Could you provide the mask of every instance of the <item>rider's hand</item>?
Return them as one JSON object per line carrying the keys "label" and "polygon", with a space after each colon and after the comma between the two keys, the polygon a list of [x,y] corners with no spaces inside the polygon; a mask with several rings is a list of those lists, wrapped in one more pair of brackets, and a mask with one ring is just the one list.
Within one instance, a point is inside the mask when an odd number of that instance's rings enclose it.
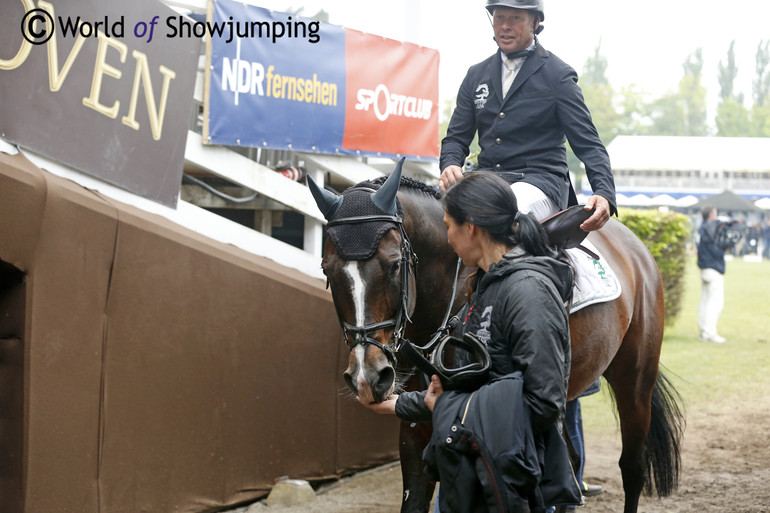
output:
{"label": "rider's hand", "polygon": [[585,207],[586,211],[595,208],[594,214],[581,224],[580,228],[585,231],[594,231],[603,227],[610,218],[610,205],[607,199],[599,195],[593,195],[588,198]]}
{"label": "rider's hand", "polygon": [[453,185],[463,179],[463,170],[460,166],[454,165],[449,165],[442,172],[439,181],[439,188],[441,193],[444,194]]}
{"label": "rider's hand", "polygon": [[371,402],[367,401],[362,398],[356,397],[356,399],[359,403],[373,411],[380,414],[395,414],[395,406],[399,395],[391,395],[384,401],[379,403]]}
{"label": "rider's hand", "polygon": [[433,375],[428,389],[424,401],[432,413],[434,409],[435,404],[439,396],[443,393],[443,389],[442,384],[438,376]]}

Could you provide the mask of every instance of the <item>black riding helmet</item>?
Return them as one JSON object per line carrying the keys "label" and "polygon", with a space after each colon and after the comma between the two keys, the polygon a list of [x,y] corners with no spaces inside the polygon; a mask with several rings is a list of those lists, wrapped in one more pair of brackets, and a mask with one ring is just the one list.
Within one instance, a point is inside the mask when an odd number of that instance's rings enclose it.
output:
{"label": "black riding helmet", "polygon": [[539,16],[540,24],[534,34],[539,34],[545,27],[541,24],[544,20],[544,4],[543,0],[487,0],[486,4],[486,8],[490,15],[493,15],[495,7],[505,7],[526,10],[533,10],[537,12]]}

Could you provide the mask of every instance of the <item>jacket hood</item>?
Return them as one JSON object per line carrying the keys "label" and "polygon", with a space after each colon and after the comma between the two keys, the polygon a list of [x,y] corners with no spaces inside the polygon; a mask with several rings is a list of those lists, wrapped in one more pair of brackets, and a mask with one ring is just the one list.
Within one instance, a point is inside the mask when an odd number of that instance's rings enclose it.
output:
{"label": "jacket hood", "polygon": [[481,278],[480,287],[486,282],[503,278],[518,271],[527,269],[538,272],[548,277],[554,284],[563,300],[567,301],[571,299],[574,276],[573,268],[568,264],[550,257],[538,257],[530,255],[519,248],[515,248],[509,252],[498,262],[492,265],[485,275]]}

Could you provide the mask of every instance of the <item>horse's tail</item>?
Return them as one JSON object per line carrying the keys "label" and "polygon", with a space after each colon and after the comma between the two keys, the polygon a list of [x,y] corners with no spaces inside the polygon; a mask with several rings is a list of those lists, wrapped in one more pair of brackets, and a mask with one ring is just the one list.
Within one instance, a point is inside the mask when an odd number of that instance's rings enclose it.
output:
{"label": "horse's tail", "polygon": [[659,497],[666,497],[676,490],[678,485],[681,466],[681,445],[685,423],[681,397],[667,377],[659,370],[655,385],[653,389],[651,403],[651,416],[650,427],[645,446],[644,463],[644,490],[647,495],[653,495],[653,483]]}

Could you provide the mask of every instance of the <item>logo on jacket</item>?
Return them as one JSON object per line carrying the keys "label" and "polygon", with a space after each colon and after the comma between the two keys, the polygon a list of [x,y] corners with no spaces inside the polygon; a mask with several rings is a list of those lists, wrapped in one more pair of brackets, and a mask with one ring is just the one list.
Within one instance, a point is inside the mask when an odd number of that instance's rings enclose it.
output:
{"label": "logo on jacket", "polygon": [[491,325],[491,318],[493,307],[488,305],[484,310],[481,315],[481,319],[479,324],[479,328],[476,333],[477,338],[481,341],[487,346],[491,337],[491,334],[489,329]]}
{"label": "logo on jacket", "polygon": [[489,97],[489,86],[485,83],[478,85],[476,92],[476,96],[474,102],[477,109],[482,109],[485,107],[487,100],[488,95]]}

